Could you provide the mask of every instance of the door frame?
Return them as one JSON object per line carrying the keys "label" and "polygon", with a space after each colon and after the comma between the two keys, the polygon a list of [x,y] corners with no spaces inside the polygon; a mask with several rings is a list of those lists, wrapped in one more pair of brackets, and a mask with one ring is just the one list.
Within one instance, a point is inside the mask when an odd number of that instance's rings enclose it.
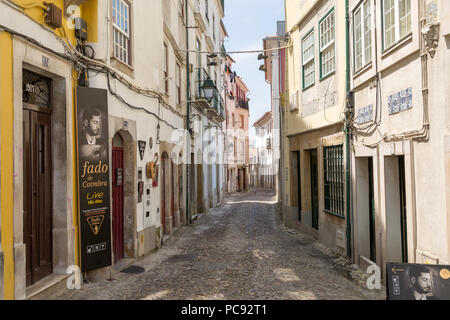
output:
{"label": "door frame", "polygon": [[[53,172],[52,113],[51,109],[44,108],[26,103],[23,103],[23,136],[22,140],[24,177],[23,182],[24,193],[23,200],[23,237],[26,248],[25,254],[26,270],[26,286],[32,285],[38,281],[52,274],[53,268]],[[45,179],[49,181],[44,182],[45,195],[44,206],[49,206],[44,209],[48,215],[50,229],[47,235],[50,247],[48,253],[49,257],[46,265],[42,267],[39,265],[41,261],[40,256],[36,251],[40,251],[41,239],[39,230],[35,230],[41,219],[40,211],[39,194],[41,190],[39,177],[36,176],[36,180],[33,179],[34,175],[39,175],[38,170],[38,156],[39,150],[35,151],[39,143],[35,125],[39,125],[39,116],[49,117],[45,122],[48,126],[46,137],[44,144],[48,146],[48,154],[44,150],[45,156],[45,161],[49,168],[48,175]],[[33,221],[34,214],[38,215],[39,221]],[[39,238],[36,243],[33,239],[37,240],[35,232],[37,231]],[[33,190],[33,184],[37,189]],[[28,268],[30,268],[30,272],[28,274]],[[24,202],[28,203],[27,207]]]}
{"label": "door frame", "polygon": [[[125,199],[124,193],[125,169],[124,149],[125,141],[118,131],[114,136],[112,140],[113,141],[115,136],[118,135],[122,141],[123,146],[114,146],[114,144],[112,141],[112,159],[111,163],[112,169],[112,182],[111,180],[112,186],[111,190],[112,196],[112,208],[113,212],[112,217],[112,223],[113,227],[112,229],[113,243],[114,263],[116,263],[125,257],[125,227],[124,229],[125,217],[124,207]],[[114,155],[115,151],[117,152],[121,152],[122,172],[122,193],[121,200],[122,204],[121,211],[121,215],[119,225],[117,225],[116,214],[117,204],[115,200],[115,191],[117,179],[117,175],[115,163],[115,159]],[[117,239],[120,239],[120,245],[119,243],[120,252],[117,254],[116,250],[119,250],[118,247]],[[119,226],[120,232],[118,229]]]}
{"label": "door frame", "polygon": [[[320,202],[319,181],[319,154],[318,149],[309,149],[310,159],[310,178],[311,184],[310,188],[311,200],[311,208],[312,228],[319,231],[319,219],[320,205],[319,200]],[[314,197],[318,198],[317,199],[317,206],[314,206]],[[315,170],[313,170],[313,158],[315,158]],[[315,190],[314,188],[313,181],[315,181]],[[316,191],[316,194],[313,192]]]}

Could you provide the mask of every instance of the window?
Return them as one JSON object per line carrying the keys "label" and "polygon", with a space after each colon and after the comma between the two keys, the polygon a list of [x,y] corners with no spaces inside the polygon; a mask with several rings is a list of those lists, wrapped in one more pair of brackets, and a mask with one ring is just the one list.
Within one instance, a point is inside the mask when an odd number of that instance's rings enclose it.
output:
{"label": "window", "polygon": [[113,53],[114,57],[127,64],[130,64],[130,31],[129,29],[130,25],[129,21],[130,13],[129,5],[126,1],[122,0],[112,0],[113,27]]}
{"label": "window", "polygon": [[181,69],[179,64],[177,62],[176,64],[176,76],[175,74],[176,80],[176,92],[177,96],[176,98],[177,104],[181,104]]}
{"label": "window", "polygon": [[240,115],[241,128],[244,129],[244,116],[242,115]]}
{"label": "window", "polygon": [[344,212],[344,174],[343,151],[343,145],[337,145],[339,146],[324,147],[324,190],[325,212],[345,219]]}
{"label": "window", "polygon": [[232,127],[236,126],[235,125],[235,116],[233,112],[232,117]]}
{"label": "window", "polygon": [[357,8],[354,13],[354,54],[355,72],[358,71],[371,62],[372,57],[371,30],[371,25],[370,0],[365,0],[362,5]]}
{"label": "window", "polygon": [[213,14],[213,27],[212,25],[213,31],[213,38],[214,42],[216,41],[216,37],[215,30],[216,29],[215,26],[215,17]]}
{"label": "window", "polygon": [[168,48],[166,44],[164,42],[164,62],[163,66],[164,78],[165,89],[165,93],[168,94],[169,90],[169,85],[168,66]]}
{"label": "window", "polygon": [[383,0],[383,25],[384,45],[384,49],[387,49],[392,46],[400,40],[411,32],[411,0]]}
{"label": "window", "polygon": [[315,75],[314,44],[314,30],[311,30],[302,40],[302,53],[303,85],[303,89],[307,88],[314,84],[315,80]]}
{"label": "window", "polygon": [[202,95],[202,91],[201,86],[202,88],[202,81],[201,83],[202,77],[201,60],[201,55],[200,50],[201,52],[201,46],[200,41],[197,37],[196,41],[197,61],[197,97],[201,97]]}
{"label": "window", "polygon": [[335,71],[335,17],[334,8],[319,22],[320,40],[320,73],[321,79],[331,74]]}

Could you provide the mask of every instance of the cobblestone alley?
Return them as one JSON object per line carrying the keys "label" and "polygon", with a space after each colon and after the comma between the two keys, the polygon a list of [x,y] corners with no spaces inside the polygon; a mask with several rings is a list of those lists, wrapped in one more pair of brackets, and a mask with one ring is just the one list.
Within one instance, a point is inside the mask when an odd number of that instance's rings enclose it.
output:
{"label": "cobblestone alley", "polygon": [[135,274],[116,272],[110,279],[95,283],[85,283],[80,290],[67,291],[56,299],[195,299],[308,299],[385,299],[384,292],[369,291],[350,279],[342,269],[334,262],[336,257],[330,255],[317,244],[304,236],[289,231],[279,225],[277,208],[272,192],[261,190],[253,190],[246,193],[228,196],[222,206],[202,216],[191,226],[178,229],[162,247],[159,251],[133,263],[145,269],[145,273]]}

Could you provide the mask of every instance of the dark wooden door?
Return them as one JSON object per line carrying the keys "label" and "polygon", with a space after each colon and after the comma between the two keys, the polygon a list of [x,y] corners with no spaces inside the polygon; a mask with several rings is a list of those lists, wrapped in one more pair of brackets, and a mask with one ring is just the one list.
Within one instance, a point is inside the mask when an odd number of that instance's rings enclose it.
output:
{"label": "dark wooden door", "polygon": [[162,169],[161,180],[162,181],[161,188],[161,219],[162,231],[163,235],[166,234],[165,222],[166,208],[166,178],[167,170],[166,165],[167,167],[166,159],[163,154],[162,163],[161,171]]}
{"label": "dark wooden door", "polygon": [[375,205],[374,190],[373,167],[373,158],[369,156],[368,160],[369,176],[369,222],[370,244],[370,257],[371,261],[376,262],[376,245],[375,222]]}
{"label": "dark wooden door", "polygon": [[175,227],[175,219],[174,215],[175,209],[175,193],[174,189],[175,185],[175,171],[174,164],[175,163],[171,162],[171,200],[170,198],[171,206],[171,211],[172,223],[172,227]]}
{"label": "dark wooden door", "polygon": [[318,176],[318,160],[317,149],[313,149],[315,150],[311,150],[311,154],[310,158],[311,160],[310,164],[311,174],[311,195],[312,217],[312,227],[318,231],[319,225],[318,221],[319,219],[319,199]]}
{"label": "dark wooden door", "polygon": [[400,181],[399,180],[400,208],[401,212],[400,214],[401,222],[400,220],[401,226],[401,231],[402,251],[403,263],[408,263],[408,257],[407,234],[407,221],[406,198],[406,193],[405,170],[405,163],[404,156],[398,156],[399,173],[399,177]]}
{"label": "dark wooden door", "polygon": [[52,273],[52,173],[51,130],[51,114],[24,109],[23,114],[23,141],[24,181],[24,222],[23,226],[24,234],[24,240],[26,247],[26,281],[27,285],[31,285]]}
{"label": "dark wooden door", "polygon": [[124,200],[124,189],[123,185],[124,179],[124,170],[123,147],[119,147],[113,146],[112,155],[112,166],[113,170],[112,174],[113,178],[112,194],[113,204],[113,243],[114,263],[124,258]]}

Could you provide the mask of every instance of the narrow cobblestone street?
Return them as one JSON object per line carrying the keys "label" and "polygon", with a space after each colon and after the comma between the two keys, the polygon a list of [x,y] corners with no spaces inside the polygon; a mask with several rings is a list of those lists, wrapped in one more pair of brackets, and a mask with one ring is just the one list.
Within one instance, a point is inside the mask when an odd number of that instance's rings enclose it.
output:
{"label": "narrow cobblestone street", "polygon": [[224,205],[199,218],[192,226],[179,229],[169,239],[159,251],[139,260],[134,265],[144,267],[146,272],[139,274],[114,273],[111,279],[95,283],[84,284],[81,290],[68,291],[57,299],[212,299],[299,299],[303,300],[318,299],[385,299],[384,293],[372,291],[363,288],[345,276],[333,262],[334,257],[320,250],[316,243],[301,235],[292,234],[279,225],[277,209],[272,192],[261,190],[253,190],[247,193],[227,196]]}

